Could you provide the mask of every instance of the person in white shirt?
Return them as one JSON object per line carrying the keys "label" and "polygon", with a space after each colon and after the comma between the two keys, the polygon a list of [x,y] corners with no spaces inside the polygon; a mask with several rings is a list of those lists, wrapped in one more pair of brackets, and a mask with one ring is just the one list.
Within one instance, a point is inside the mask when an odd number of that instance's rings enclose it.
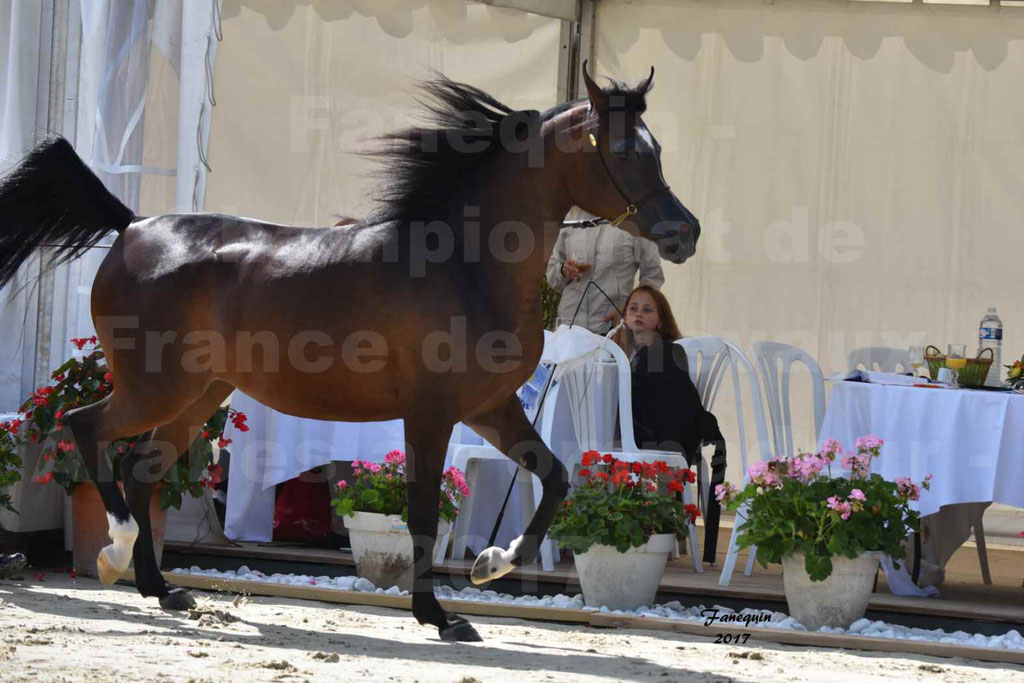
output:
{"label": "person in white shirt", "polygon": [[[559,320],[570,321],[579,305],[579,311],[574,324],[601,335],[618,323],[616,307],[621,309],[634,286],[646,284],[658,288],[664,283],[664,276],[657,247],[653,242],[633,235],[575,207],[566,217],[566,221],[593,219],[599,223],[593,227],[563,227],[558,237],[546,271],[547,282],[556,291],[561,292],[558,314]],[[587,284],[592,280],[614,301],[614,306],[594,285],[587,290]]]}

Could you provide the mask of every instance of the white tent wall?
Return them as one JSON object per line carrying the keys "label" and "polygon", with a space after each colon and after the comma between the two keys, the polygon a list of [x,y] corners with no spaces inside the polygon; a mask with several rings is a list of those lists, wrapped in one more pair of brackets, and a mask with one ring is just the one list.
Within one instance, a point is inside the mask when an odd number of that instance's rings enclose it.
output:
{"label": "white tent wall", "polygon": [[[1004,363],[1024,352],[1024,302],[1020,297],[1020,225],[1024,208],[1024,9],[794,0],[726,0],[702,2],[604,0],[597,5],[596,71],[636,81],[656,65],[655,87],[648,99],[647,121],[662,144],[666,178],[680,198],[702,221],[702,235],[696,259],[680,267],[666,265],[665,290],[686,335],[711,334],[734,338],[747,350],[751,341],[771,339],[799,345],[819,359],[825,374],[845,369],[847,351],[859,346],[964,343],[975,352],[978,322],[989,306],[997,306],[1006,327]],[[813,448],[809,396],[806,392],[795,434],[798,446]],[[738,483],[742,476],[733,438],[728,479]],[[736,433],[727,395],[716,412]]]}
{"label": "white tent wall", "polygon": [[448,0],[379,2],[359,1],[282,3],[224,0],[224,39],[218,51],[215,75],[217,100],[210,137],[210,166],[205,209],[298,225],[332,225],[339,215],[363,216],[371,206],[374,163],[353,153],[367,149],[371,137],[410,124],[421,112],[414,101],[416,82],[429,77],[429,66],[455,79],[475,84],[512,107],[545,109],[556,104],[560,20],[517,11]]}

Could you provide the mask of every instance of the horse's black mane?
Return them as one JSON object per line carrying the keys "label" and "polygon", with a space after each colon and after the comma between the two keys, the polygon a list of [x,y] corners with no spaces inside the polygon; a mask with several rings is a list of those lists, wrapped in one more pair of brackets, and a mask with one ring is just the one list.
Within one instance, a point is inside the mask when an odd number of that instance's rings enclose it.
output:
{"label": "horse's black mane", "polygon": [[[383,162],[377,210],[369,222],[429,220],[458,191],[478,180],[504,148],[499,137],[502,132],[502,124],[510,116],[520,117],[532,134],[540,130],[529,125],[530,120],[546,121],[587,101],[583,99],[560,104],[542,113],[514,110],[478,88],[451,80],[440,74],[420,86],[427,96],[420,102],[431,116],[426,125],[413,127],[385,135],[378,139],[379,147],[365,154]],[[650,87],[633,87],[612,79],[603,90],[612,106],[641,114],[646,108],[645,96]]]}

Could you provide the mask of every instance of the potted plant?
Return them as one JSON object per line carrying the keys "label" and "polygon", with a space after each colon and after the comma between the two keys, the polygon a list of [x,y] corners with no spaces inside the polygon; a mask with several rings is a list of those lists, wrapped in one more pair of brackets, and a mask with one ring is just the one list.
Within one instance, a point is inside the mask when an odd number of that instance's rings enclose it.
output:
{"label": "potted plant", "polygon": [[[411,590],[414,576],[412,539],[407,528],[408,506],[405,476],[405,453],[395,450],[386,454],[383,465],[353,460],[353,481],[341,480],[335,486],[332,504],[348,530],[358,576],[366,578],[382,589],[397,586],[403,590]],[[440,516],[438,538],[447,532],[457,516],[461,502],[471,494],[461,470],[451,467],[443,473],[439,509]],[[430,557],[436,557],[436,541]]]}
{"label": "potted plant", "polygon": [[[919,515],[909,504],[919,499],[920,487],[929,488],[930,474],[919,486],[903,476],[892,482],[870,472],[871,461],[879,456],[883,441],[875,436],[858,438],[855,453],[843,454],[843,445],[830,438],[820,452],[758,462],[749,468],[747,485],[739,492],[729,484],[716,486],[716,497],[743,519],[737,542],[741,549],[756,544],[758,561],[763,565],[782,562],[785,592],[792,617],[813,631],[824,626],[845,628],[864,615],[881,557],[887,555],[898,561],[907,555],[903,544],[909,531],[919,529]],[[832,463],[838,458],[849,476],[831,476]]]}
{"label": "potted plant", "polygon": [[678,542],[686,538],[689,523],[700,515],[696,505],[683,505],[679,497],[686,483],[693,483],[697,477],[688,468],[672,469],[663,461],[647,463],[621,461],[607,454],[590,451],[584,454],[579,474],[585,481],[565,500],[548,533],[561,547],[574,551],[574,562],[587,606],[629,610],[645,605],[652,605],[668,558]]}
{"label": "potted plant", "polygon": [[[10,423],[6,429],[7,439],[0,432],[0,462],[4,456],[5,442],[14,448],[26,442],[42,444],[44,448],[39,469],[34,479],[38,483],[56,482],[72,499],[74,566],[79,573],[95,577],[96,559],[101,549],[108,543],[106,514],[97,489],[91,481],[78,454],[70,432],[64,429],[62,418],[68,411],[101,400],[113,390],[113,378],[106,366],[103,353],[95,337],[70,340],[80,350],[92,345],[92,350],[81,358],[72,357],[53,372],[51,385],[38,388],[21,407],[22,417]],[[180,508],[184,493],[197,497],[220,482],[223,472],[221,466],[213,464],[213,440],[223,450],[232,442],[222,436],[227,421],[231,420],[240,431],[247,431],[245,414],[221,407],[210,419],[196,439],[169,470],[155,490],[150,512],[157,562],[161,557],[167,508]],[[136,444],[138,435],[112,442],[101,456],[109,458],[116,481],[120,482],[119,466],[122,459]]]}

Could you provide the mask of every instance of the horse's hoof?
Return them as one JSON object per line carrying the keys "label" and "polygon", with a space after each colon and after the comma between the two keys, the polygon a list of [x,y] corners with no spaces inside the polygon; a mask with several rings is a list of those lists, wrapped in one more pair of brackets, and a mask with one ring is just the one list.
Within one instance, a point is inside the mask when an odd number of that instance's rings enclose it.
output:
{"label": "horse's hoof", "polygon": [[509,552],[497,547],[490,547],[481,552],[475,561],[470,574],[471,581],[477,585],[502,577],[513,570],[514,566],[508,558]]}
{"label": "horse's hoof", "polygon": [[97,570],[100,581],[105,585],[113,585],[120,579],[126,568],[119,569],[112,563],[108,557],[107,550],[113,546],[107,546],[101,550],[97,558]]}
{"label": "horse's hoof", "polygon": [[196,607],[196,602],[192,595],[184,588],[175,588],[159,598],[159,604],[163,609],[179,611],[185,611]]}
{"label": "horse's hoof", "polygon": [[475,629],[466,619],[457,616],[453,616],[447,626],[438,628],[440,637],[443,641],[454,642],[482,642],[482,639]]}

